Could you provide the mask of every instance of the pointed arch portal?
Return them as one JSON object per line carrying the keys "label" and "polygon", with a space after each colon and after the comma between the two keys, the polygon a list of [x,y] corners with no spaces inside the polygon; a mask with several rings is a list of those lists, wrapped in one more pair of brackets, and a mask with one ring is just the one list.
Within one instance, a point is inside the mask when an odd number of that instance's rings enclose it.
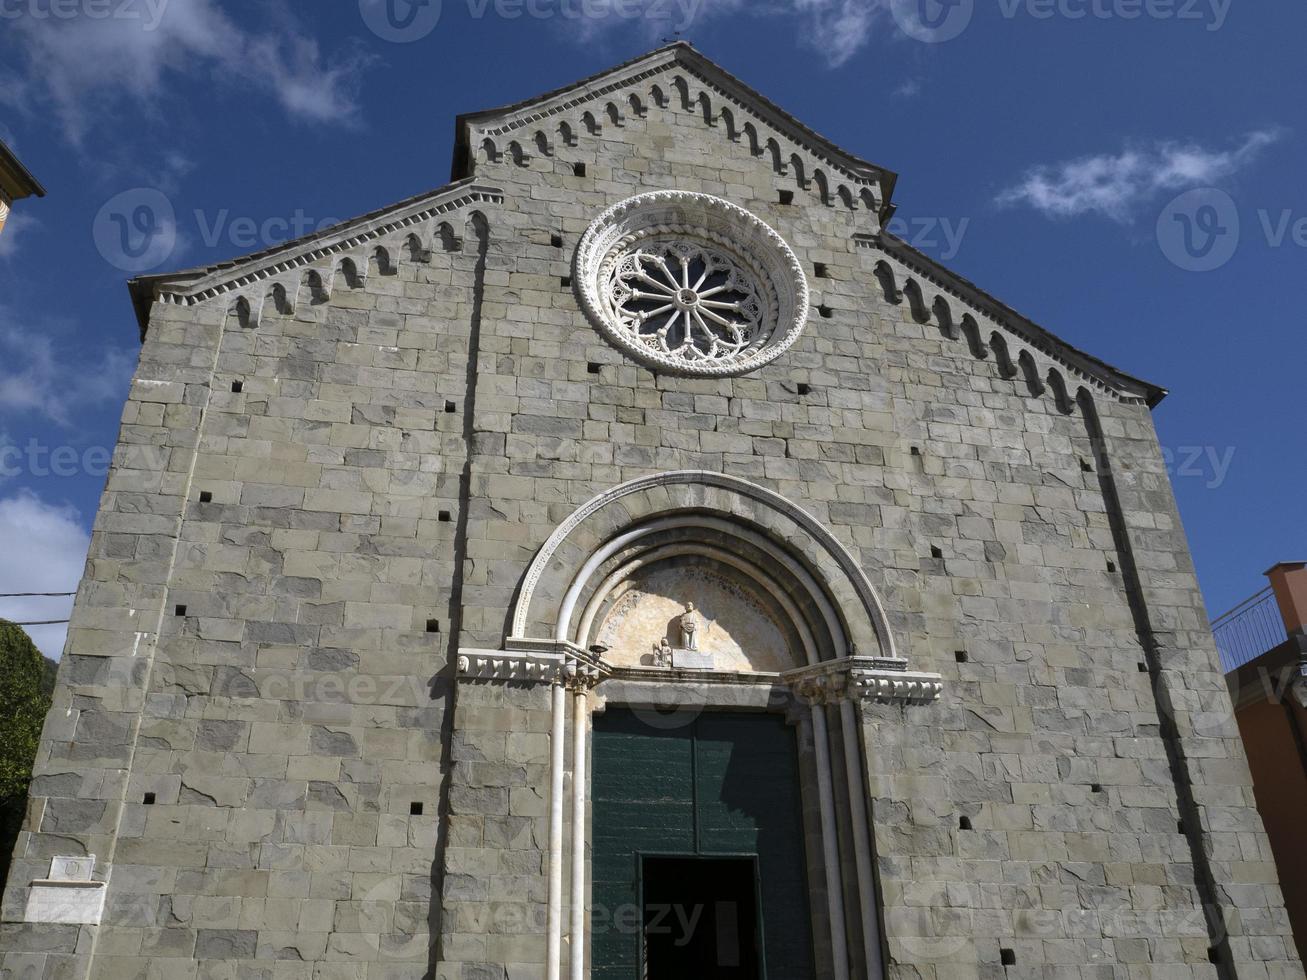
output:
{"label": "pointed arch portal", "polygon": [[[639,963],[650,977],[685,969],[685,949],[662,945],[641,911],[634,936],[614,930],[612,902],[635,895],[644,904],[673,893],[707,906],[725,901],[734,911],[704,920],[735,937],[720,948],[746,972],[715,972],[718,945],[698,942],[698,976],[765,977],[767,957],[810,956],[819,974],[846,980],[881,978],[882,951],[861,719],[862,702],[928,704],[940,697],[941,677],[912,671],[898,652],[881,600],[859,561],[819,520],[784,496],[741,478],[703,471],[678,471],[637,478],[594,496],[559,525],[538,552],[521,581],[503,650],[460,650],[459,683],[510,682],[551,685],[547,972],[550,979],[615,976],[611,963]],[[633,770],[666,780],[672,817],[662,823],[621,775]],[[793,761],[773,771],[799,801],[795,812],[764,796],[754,756]],[[736,828],[722,837],[679,826],[686,814],[716,814]],[[802,867],[806,890],[789,909],[779,905],[777,881]]]}

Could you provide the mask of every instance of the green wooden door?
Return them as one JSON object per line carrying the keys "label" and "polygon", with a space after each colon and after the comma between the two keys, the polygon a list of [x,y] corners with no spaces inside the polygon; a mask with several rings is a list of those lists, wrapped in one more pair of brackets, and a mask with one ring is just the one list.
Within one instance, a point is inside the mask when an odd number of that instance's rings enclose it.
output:
{"label": "green wooden door", "polygon": [[592,976],[597,980],[639,980],[642,947],[641,866],[646,855],[717,856],[757,856],[761,927],[766,976],[774,980],[800,980],[814,975],[795,732],[779,716],[767,714],[703,714],[690,724],[664,729],[631,711],[611,709],[595,718],[592,754],[593,838]]}

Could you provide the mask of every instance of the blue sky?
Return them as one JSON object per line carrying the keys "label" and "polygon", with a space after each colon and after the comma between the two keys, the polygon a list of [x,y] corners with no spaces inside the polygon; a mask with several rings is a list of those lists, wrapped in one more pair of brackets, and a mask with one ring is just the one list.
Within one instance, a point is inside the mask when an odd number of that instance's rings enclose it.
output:
{"label": "blue sky", "polygon": [[[1155,415],[1209,604],[1215,614],[1257,590],[1273,561],[1307,558],[1303,519],[1307,465],[1301,404],[1305,320],[1298,285],[1307,262],[1307,74],[1300,69],[1307,5],[1240,0],[932,0],[428,0],[317,0],[0,0],[0,133],[50,191],[46,199],[21,201],[0,240],[0,593],[75,589],[137,347],[136,326],[124,283],[135,265],[162,272],[257,250],[289,236],[438,187],[448,179],[455,114],[517,101],[626,60],[676,32],[839,145],[900,173],[898,233],[1076,345],[1173,391]],[[116,246],[115,215],[134,215],[140,201],[150,201],[154,247],[134,261]],[[61,619],[66,602],[0,602],[2,617]],[[63,629],[32,630],[47,653],[58,653]]]}

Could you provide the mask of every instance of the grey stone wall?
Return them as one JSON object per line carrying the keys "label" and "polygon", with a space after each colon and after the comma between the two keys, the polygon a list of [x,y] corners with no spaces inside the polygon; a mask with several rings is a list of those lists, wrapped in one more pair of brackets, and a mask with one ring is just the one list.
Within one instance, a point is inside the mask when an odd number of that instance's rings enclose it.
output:
{"label": "grey stone wall", "polygon": [[[870,213],[828,204],[675,96],[528,158],[481,156],[476,178],[504,190],[505,204],[450,216],[456,247],[437,234],[424,257],[397,250],[352,289],[338,279],[327,302],[299,301],[243,327],[227,294],[189,306],[156,304],[96,527],[0,929],[6,977],[250,977],[358,980],[537,977],[542,963],[548,690],[452,685],[447,664],[456,646],[499,648],[525,566],[555,527],[592,495],[633,477],[682,468],[727,472],[770,487],[814,514],[855,554],[883,596],[902,656],[949,679],[942,704],[865,710],[864,724],[890,977],[1277,978],[1302,977],[1148,410],[1096,391],[1098,426],[1028,384],[883,289],[874,272],[887,255],[853,235],[876,230]],[[787,238],[809,271],[815,313],[795,349],[754,375],[718,381],[659,376],[621,356],[583,319],[566,279],[577,238],[603,208],[633,194],[666,187],[719,195],[755,212]],[[20,925],[27,881],[44,875],[51,855],[88,852],[113,869],[103,927]],[[1226,920],[1229,939],[1203,913]]]}
{"label": "grey stone wall", "polygon": [[451,752],[449,835],[441,900],[448,911],[441,944],[443,954],[435,976],[443,980],[468,976],[467,963],[485,964],[478,970],[489,976],[533,977],[544,975],[547,888],[543,855],[548,839],[550,694],[548,685],[464,684],[459,687]]}

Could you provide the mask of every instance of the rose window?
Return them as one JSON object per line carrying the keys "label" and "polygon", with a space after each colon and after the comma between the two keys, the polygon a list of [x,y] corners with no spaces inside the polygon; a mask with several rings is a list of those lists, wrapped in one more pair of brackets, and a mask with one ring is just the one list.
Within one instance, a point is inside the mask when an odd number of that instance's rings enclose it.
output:
{"label": "rose window", "polygon": [[670,241],[637,248],[617,262],[608,289],[608,300],[620,325],[634,337],[657,353],[683,359],[688,364],[732,359],[749,348],[762,332],[765,300],[759,298],[753,276],[741,269],[738,262],[722,251],[680,241]]}
{"label": "rose window", "polygon": [[732,375],[754,370],[779,356],[797,340],[806,321],[808,297],[806,280],[790,248],[775,232],[748,212],[708,195],[660,192],[634,198],[608,210],[590,227],[577,252],[575,280],[583,308],[603,333],[628,353],[660,369],[691,375]]}

